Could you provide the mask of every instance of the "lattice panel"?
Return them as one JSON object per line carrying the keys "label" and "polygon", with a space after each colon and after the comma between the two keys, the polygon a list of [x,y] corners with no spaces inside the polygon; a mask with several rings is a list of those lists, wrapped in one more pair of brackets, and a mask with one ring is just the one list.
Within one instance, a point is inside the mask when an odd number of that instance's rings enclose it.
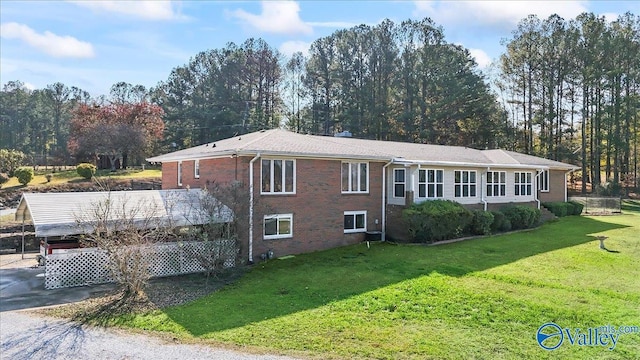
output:
{"label": "lattice panel", "polygon": [[[235,266],[237,251],[234,240],[217,240],[205,242],[183,242],[155,244],[126,250],[124,251],[139,250],[143,264],[147,264],[150,277],[161,277],[192,273],[203,272],[207,269],[206,264],[221,263],[226,268]],[[106,251],[95,248],[85,248],[62,253],[51,254],[46,256],[45,277],[45,289],[51,289],[114,282],[114,277],[110,269],[110,258]]]}

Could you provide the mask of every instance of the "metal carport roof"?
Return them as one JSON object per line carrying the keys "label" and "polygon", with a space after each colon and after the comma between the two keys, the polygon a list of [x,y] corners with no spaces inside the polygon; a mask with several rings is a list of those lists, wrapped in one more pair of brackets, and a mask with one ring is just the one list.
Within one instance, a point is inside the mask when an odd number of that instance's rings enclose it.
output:
{"label": "metal carport roof", "polygon": [[213,222],[231,222],[233,212],[225,205],[216,206],[214,215],[202,207],[205,192],[198,189],[177,189],[170,190],[115,191],[95,192],[26,193],[23,194],[15,215],[16,221],[29,222],[33,223],[36,237],[44,237],[73,235],[92,232],[94,228],[93,222],[99,217],[94,215],[96,211],[102,211],[101,217],[115,224],[123,218],[141,228],[150,228],[160,226],[176,226],[199,225],[210,221],[210,216],[214,216]]}

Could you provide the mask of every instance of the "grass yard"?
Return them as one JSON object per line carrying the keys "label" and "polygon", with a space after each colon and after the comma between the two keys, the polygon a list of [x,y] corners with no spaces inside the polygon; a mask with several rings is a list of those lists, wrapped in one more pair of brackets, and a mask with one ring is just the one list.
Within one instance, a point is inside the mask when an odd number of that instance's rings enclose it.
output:
{"label": "grass yard", "polygon": [[[569,217],[547,224],[536,230],[438,246],[374,244],[369,248],[363,244],[280,260],[276,259],[256,266],[239,281],[217,292],[188,304],[149,313],[117,318],[114,323],[123,326],[170,333],[174,337],[188,341],[246,347],[250,349],[312,358],[333,359],[371,358],[382,359],[592,359],[636,359],[640,357],[640,333],[621,335],[614,350],[599,346],[571,346],[567,340],[555,351],[542,350],[536,341],[536,332],[543,323],[554,322],[564,328],[585,328],[607,325],[640,325],[640,215],[638,203],[632,203],[624,215],[600,217]],[[609,251],[598,249],[597,235],[609,236],[605,243]]]}
{"label": "grass yard", "polygon": [[[75,169],[60,171],[54,173],[50,171],[37,171],[33,179],[27,186],[42,185],[53,185],[65,183],[83,182],[90,181],[85,179],[78,175]],[[145,170],[119,170],[116,172],[112,172],[109,170],[98,170],[95,175],[96,179],[112,178],[116,179],[127,178],[135,179],[146,178],[161,178],[161,169],[147,169]],[[20,188],[22,185],[18,181],[16,177],[11,177],[7,183],[3,184],[2,189]],[[51,181],[47,183],[46,174],[51,174],[52,176]]]}

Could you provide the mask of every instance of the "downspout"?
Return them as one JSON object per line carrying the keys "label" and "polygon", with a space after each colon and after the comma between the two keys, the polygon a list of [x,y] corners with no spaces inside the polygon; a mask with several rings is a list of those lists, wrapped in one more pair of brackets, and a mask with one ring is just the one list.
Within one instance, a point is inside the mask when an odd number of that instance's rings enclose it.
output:
{"label": "downspout", "polygon": [[[541,207],[541,203],[538,197],[539,187],[538,185],[540,180],[539,181],[539,177],[543,174],[544,170],[542,169],[537,169],[538,171],[535,177],[534,192],[533,190],[534,195],[534,199],[537,203],[537,208],[540,209]],[[566,189],[566,184],[565,187]]]}
{"label": "downspout", "polygon": [[482,184],[482,177],[481,180],[481,202],[483,203],[483,207],[484,211],[488,211],[488,202],[486,198],[487,177],[487,174],[490,170],[490,166],[489,168],[488,166],[484,174],[484,184]]}
{"label": "downspout", "polygon": [[248,260],[249,264],[253,264],[253,226],[254,204],[254,176],[253,165],[261,156],[260,152],[249,162],[249,190],[250,194],[249,215],[249,239]]}
{"label": "downspout", "polygon": [[394,163],[394,159],[392,159],[392,160],[385,164],[382,169],[382,234],[381,239],[382,241],[386,241],[386,170],[388,166]]}

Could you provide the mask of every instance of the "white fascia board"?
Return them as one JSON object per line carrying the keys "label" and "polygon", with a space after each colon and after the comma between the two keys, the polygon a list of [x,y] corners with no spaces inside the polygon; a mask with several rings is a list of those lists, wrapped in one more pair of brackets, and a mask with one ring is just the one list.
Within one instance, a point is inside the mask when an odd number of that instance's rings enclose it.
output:
{"label": "white fascia board", "polygon": [[445,161],[432,161],[418,160],[396,159],[395,163],[409,165],[443,166],[452,167],[461,167],[502,168],[525,169],[547,169],[550,167],[541,165],[517,164],[510,164],[488,163],[459,162]]}

